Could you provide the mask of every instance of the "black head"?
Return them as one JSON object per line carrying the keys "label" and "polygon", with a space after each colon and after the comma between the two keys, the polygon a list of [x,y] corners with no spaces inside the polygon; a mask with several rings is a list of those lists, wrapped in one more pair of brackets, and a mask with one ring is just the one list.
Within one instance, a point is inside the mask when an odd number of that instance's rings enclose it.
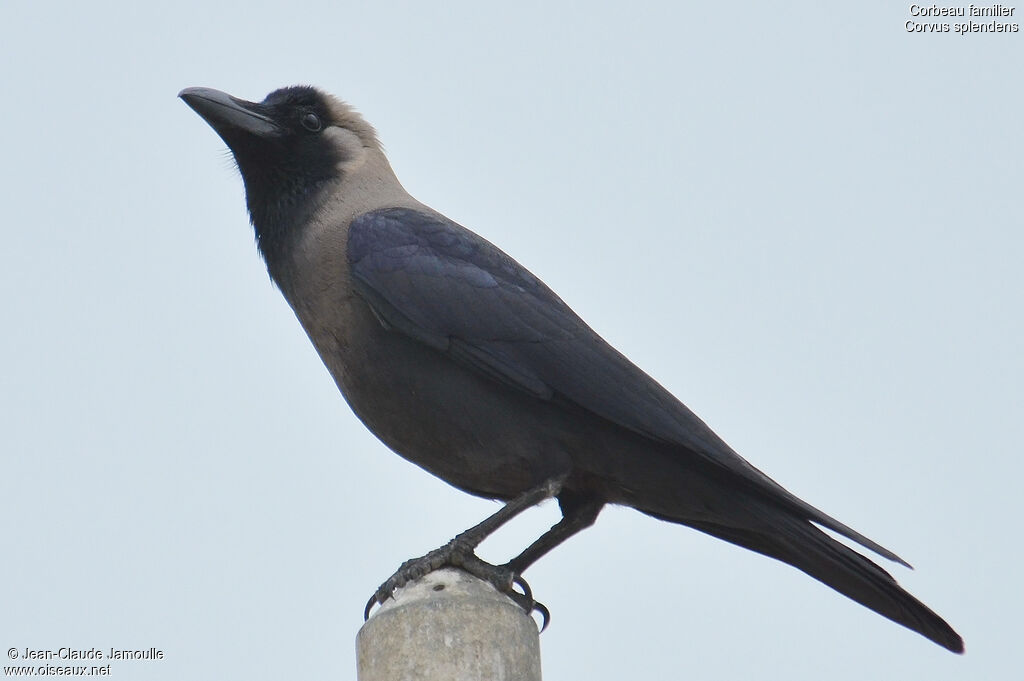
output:
{"label": "black head", "polygon": [[236,161],[245,185],[247,205],[261,251],[268,264],[282,252],[320,205],[325,186],[341,178],[345,164],[368,147],[378,147],[374,130],[346,104],[309,86],[294,86],[273,91],[261,103],[249,102],[209,88],[187,88],[178,95],[213,128],[229,147]]}

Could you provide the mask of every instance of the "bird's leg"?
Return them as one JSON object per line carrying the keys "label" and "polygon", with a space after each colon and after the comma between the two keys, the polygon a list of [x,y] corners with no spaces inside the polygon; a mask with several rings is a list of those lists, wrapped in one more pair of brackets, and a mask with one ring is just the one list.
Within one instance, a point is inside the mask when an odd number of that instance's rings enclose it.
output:
{"label": "bird's leg", "polygon": [[591,499],[581,500],[574,500],[563,495],[559,497],[563,518],[518,555],[503,566],[514,574],[519,575],[540,558],[570,537],[593,524],[604,505],[604,501]]}
{"label": "bird's leg", "polygon": [[[393,594],[394,590],[435,570],[449,566],[459,568],[480,579],[489,582],[529,611],[533,610],[535,606],[529,587],[519,576],[506,566],[494,566],[477,557],[474,551],[488,536],[522,512],[559,493],[565,476],[551,479],[508,502],[498,511],[477,525],[461,533],[445,545],[419,558],[408,560],[399,567],[398,571],[381,585],[367,603],[363,616],[368,619],[370,611],[375,603],[382,603]],[[514,589],[515,583],[521,586],[523,594]],[[541,611],[547,620],[546,610],[541,605]]]}

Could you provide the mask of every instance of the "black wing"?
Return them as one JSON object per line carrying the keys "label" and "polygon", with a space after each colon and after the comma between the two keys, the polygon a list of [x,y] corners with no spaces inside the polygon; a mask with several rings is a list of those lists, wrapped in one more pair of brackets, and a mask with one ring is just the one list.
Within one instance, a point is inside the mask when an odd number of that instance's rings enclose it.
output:
{"label": "black wing", "polygon": [[676,398],[596,334],[538,278],[486,240],[442,216],[404,208],[390,208],[359,215],[351,224],[348,240],[348,257],[357,293],[365,299],[383,323],[487,375],[541,399],[564,398],[601,417],[652,440],[675,445],[737,475],[781,503],[891,559],[903,563],[896,555],[800,500],[741,458]]}

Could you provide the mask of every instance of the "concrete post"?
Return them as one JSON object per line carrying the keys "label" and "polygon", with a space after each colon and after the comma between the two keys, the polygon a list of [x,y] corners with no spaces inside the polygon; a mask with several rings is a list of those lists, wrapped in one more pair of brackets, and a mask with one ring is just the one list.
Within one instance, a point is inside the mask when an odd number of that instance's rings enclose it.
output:
{"label": "concrete post", "polygon": [[401,589],[372,615],[359,631],[356,641],[358,681],[541,681],[538,629],[535,621],[517,605],[490,585],[456,569],[443,569],[431,573]]}

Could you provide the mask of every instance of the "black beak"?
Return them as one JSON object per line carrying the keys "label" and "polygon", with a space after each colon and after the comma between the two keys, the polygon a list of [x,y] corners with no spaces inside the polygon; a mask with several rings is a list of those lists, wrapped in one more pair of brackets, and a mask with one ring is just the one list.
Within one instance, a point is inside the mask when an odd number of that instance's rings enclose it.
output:
{"label": "black beak", "polygon": [[214,89],[198,87],[190,87],[183,90],[177,95],[207,122],[229,145],[238,138],[237,132],[247,133],[259,137],[277,136],[280,132],[280,128],[272,119],[260,112],[260,105],[233,97],[223,92]]}

